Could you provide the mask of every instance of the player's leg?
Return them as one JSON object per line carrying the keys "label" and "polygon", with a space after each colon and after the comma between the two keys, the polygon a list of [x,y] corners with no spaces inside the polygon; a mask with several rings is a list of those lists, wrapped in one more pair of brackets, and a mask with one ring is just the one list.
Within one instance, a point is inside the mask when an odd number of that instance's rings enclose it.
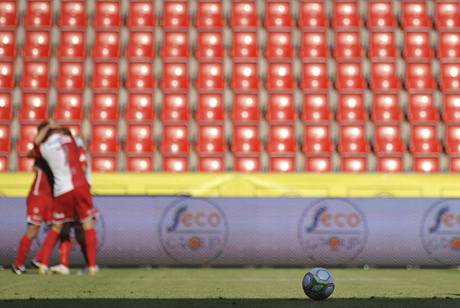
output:
{"label": "player's leg", "polygon": [[43,251],[40,268],[39,269],[39,273],[44,274],[48,272],[48,269],[49,259],[53,251],[60,233],[62,229],[63,225],[62,223],[53,223],[53,224],[44,241],[43,246]]}
{"label": "player's leg", "polygon": [[25,261],[31,246],[32,242],[38,234],[40,229],[40,225],[28,223],[26,232],[22,237],[19,243],[18,251],[17,256],[14,263],[12,267],[13,272],[19,275],[25,272]]}
{"label": "player's leg", "polygon": [[97,210],[93,207],[92,197],[88,187],[78,189],[78,193],[76,196],[78,200],[77,212],[81,221],[85,236],[86,252],[88,260],[88,274],[95,274],[98,270],[96,262],[96,258],[97,240],[96,231],[94,227],[94,218],[97,214]]}
{"label": "player's leg", "polygon": [[82,224],[79,222],[75,222],[74,227],[75,238],[78,243],[80,247],[81,252],[86,264],[89,265],[88,260],[86,248],[85,236]]}
{"label": "player's leg", "polygon": [[69,265],[69,260],[72,247],[72,243],[70,237],[71,226],[71,222],[68,222],[63,225],[63,227],[59,237],[60,244],[59,245],[59,264],[54,266],[50,267],[51,272],[66,275],[70,274]]}

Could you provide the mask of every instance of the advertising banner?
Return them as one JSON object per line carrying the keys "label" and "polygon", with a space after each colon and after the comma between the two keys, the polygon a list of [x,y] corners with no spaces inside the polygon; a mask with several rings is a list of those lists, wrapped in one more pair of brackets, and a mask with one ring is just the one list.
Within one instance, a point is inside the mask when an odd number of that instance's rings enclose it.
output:
{"label": "advertising banner", "polygon": [[[98,242],[98,263],[102,265],[205,266],[381,266],[460,266],[460,199],[400,198],[350,198],[344,199],[328,198],[324,199],[306,198],[206,198],[166,196],[97,196],[93,199],[101,214],[97,222]],[[0,198],[0,264],[9,265],[15,258],[18,242],[25,229],[25,198]],[[78,245],[73,245],[72,264],[81,264],[82,260]],[[31,255],[35,253],[44,238],[43,230],[33,245]]]}

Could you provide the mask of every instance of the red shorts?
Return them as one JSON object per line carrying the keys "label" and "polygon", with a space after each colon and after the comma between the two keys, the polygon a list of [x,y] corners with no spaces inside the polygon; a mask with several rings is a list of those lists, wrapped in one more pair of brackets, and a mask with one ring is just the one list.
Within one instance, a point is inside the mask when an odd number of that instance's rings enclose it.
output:
{"label": "red shorts", "polygon": [[53,222],[57,224],[62,223],[74,221],[77,216],[82,223],[88,220],[93,218],[97,213],[96,209],[93,205],[92,196],[88,187],[78,187],[70,191],[59,196],[55,197],[53,204]]}
{"label": "red shorts", "polygon": [[51,196],[43,195],[29,195],[26,200],[27,206],[27,222],[31,224],[37,225],[41,225],[42,221],[47,224],[52,222],[52,215],[53,199]]}

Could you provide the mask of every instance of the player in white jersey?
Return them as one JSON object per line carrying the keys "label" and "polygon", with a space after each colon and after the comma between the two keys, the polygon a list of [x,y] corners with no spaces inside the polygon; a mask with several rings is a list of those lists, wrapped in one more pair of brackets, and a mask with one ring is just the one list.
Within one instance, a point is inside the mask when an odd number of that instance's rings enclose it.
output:
{"label": "player in white jersey", "polygon": [[93,274],[97,272],[96,260],[96,248],[97,244],[96,233],[94,226],[94,218],[97,212],[93,205],[89,184],[86,179],[80,160],[80,153],[77,145],[69,130],[61,127],[49,125],[40,130],[34,141],[34,153],[36,157],[41,157],[47,161],[54,176],[53,225],[44,242],[43,247],[43,254],[40,269],[41,274],[48,272],[48,262],[64,223],[74,220],[76,214],[83,226],[85,234],[85,242],[88,261],[88,273]]}

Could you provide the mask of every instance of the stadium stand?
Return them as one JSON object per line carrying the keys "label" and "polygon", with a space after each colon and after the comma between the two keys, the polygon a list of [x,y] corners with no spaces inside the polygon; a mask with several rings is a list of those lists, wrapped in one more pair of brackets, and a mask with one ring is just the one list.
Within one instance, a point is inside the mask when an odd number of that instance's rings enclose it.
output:
{"label": "stadium stand", "polygon": [[93,1],[76,0],[52,1],[20,1],[0,2],[0,171],[26,171],[30,168],[25,155],[34,134],[33,126],[49,117],[80,134],[89,143],[94,171],[150,172],[155,171],[180,172],[189,171],[212,172],[230,171],[315,172],[341,171],[346,172],[419,172],[460,171],[458,127],[460,123],[460,3],[456,0],[327,0],[293,1],[282,0],[194,1],[113,0]]}

